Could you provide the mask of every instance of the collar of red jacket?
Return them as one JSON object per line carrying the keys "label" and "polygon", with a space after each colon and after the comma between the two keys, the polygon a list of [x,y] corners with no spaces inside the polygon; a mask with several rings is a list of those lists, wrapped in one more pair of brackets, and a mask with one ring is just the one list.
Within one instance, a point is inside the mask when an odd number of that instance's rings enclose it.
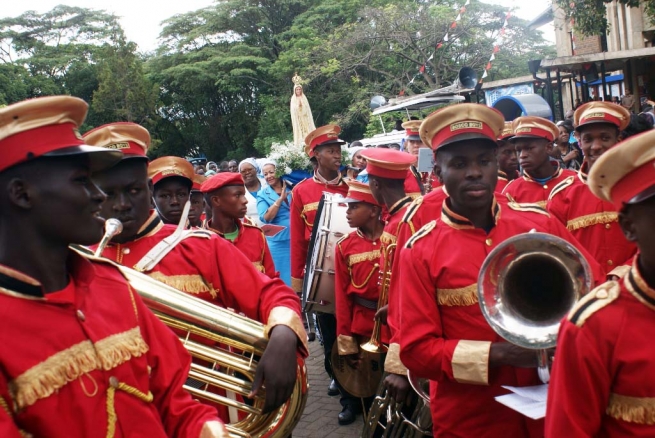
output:
{"label": "collar of red jacket", "polygon": [[641,302],[655,311],[655,290],[650,288],[640,273],[637,261],[639,257],[635,257],[633,264],[627,276],[623,280],[629,292]]}
{"label": "collar of red jacket", "polygon": [[[442,205],[442,209],[441,220],[450,227],[460,230],[466,230],[475,229],[474,224],[469,219],[454,212],[450,207],[450,198],[447,198]],[[496,198],[494,195],[491,207],[491,212],[494,218],[494,223],[497,224],[500,217],[500,206],[497,202]]]}

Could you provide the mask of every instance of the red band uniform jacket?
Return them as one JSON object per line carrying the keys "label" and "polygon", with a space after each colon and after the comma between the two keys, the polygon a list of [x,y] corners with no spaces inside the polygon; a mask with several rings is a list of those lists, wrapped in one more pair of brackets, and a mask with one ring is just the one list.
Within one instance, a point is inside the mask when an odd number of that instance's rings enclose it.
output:
{"label": "red band uniform jacket", "polygon": [[637,251],[636,245],[625,238],[618,222],[618,213],[615,206],[609,202],[601,200],[590,191],[587,185],[587,176],[584,172],[585,164],[576,177],[569,177],[554,187],[549,199],[547,208],[552,215],[561,221],[576,238],[592,255],[606,273],[610,273],[619,266],[628,264]]}
{"label": "red band uniform jacket", "polygon": [[629,273],[618,282],[609,282],[600,286],[581,300],[560,327],[557,350],[549,386],[546,422],[546,437],[650,437],[655,436],[655,382],[652,375],[655,371],[655,353],[652,347],[652,340],[655,329],[655,290],[648,287],[641,275],[637,266],[633,265]]}
{"label": "red band uniform jacket", "polygon": [[0,265],[0,365],[0,436],[7,438],[20,437],[19,429],[36,437],[177,437],[199,437],[204,423],[218,418],[215,409],[197,402],[182,388],[190,366],[190,357],[175,335],[152,314],[116,268],[108,263],[91,261],[72,251],[69,259],[70,281],[66,289],[43,295],[40,283],[21,273]]}
{"label": "red band uniform jacket", "polygon": [[324,192],[337,193],[345,197],[349,187],[343,179],[339,180],[338,184],[330,185],[321,182],[315,176],[310,179],[303,180],[295,186],[292,192],[290,228],[291,238],[291,286],[294,291],[301,292],[309,242],[319,203]]}
{"label": "red band uniform jacket", "polygon": [[[373,241],[366,238],[358,229],[338,241],[335,253],[335,292],[338,348],[340,354],[356,354],[359,350],[359,342],[357,337],[369,339],[372,334],[374,322],[380,292],[379,283],[380,239]],[[389,343],[389,332],[387,326],[382,326],[381,339],[383,343]]]}
{"label": "red band uniform jacket", "polygon": [[[241,251],[252,263],[256,269],[271,278],[277,278],[279,276],[275,269],[274,263],[265,237],[263,232],[258,226],[236,220],[238,231],[238,237],[232,242],[228,241]],[[207,229],[224,238],[224,234],[212,228],[211,221],[206,224]]]}
{"label": "red band uniform jacket", "polygon": [[[490,369],[488,362],[491,343],[504,341],[488,324],[481,312],[477,294],[478,273],[484,260],[493,249],[508,238],[534,229],[559,236],[574,244],[589,259],[589,255],[557,220],[551,219],[546,211],[533,205],[519,205],[500,198],[491,205],[495,226],[487,233],[450,209],[448,201],[444,202],[440,219],[428,223],[411,238],[400,254],[400,281],[403,286],[403,294],[400,300],[400,358],[414,375],[431,379],[431,388],[438,384],[438,391],[432,391],[431,407],[435,436],[478,437],[521,436],[543,437],[543,421],[533,421],[495,401],[493,397],[509,393],[500,385],[527,386],[540,384],[536,370],[504,366]],[[593,275],[600,275],[600,267],[591,259]]]}
{"label": "red band uniform jacket", "polygon": [[505,187],[502,193],[511,197],[511,199],[519,203],[531,203],[538,204],[541,208],[546,208],[548,199],[553,188],[558,184],[567,178],[576,175],[573,171],[560,168],[550,180],[543,184],[541,184],[533,179],[525,173],[516,179],[509,182]]}

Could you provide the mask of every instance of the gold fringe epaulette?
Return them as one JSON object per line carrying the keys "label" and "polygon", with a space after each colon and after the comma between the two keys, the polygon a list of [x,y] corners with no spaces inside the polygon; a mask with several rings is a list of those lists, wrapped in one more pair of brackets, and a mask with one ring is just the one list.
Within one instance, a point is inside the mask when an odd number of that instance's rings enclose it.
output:
{"label": "gold fringe epaulette", "polygon": [[588,318],[601,309],[605,307],[617,299],[620,294],[620,287],[618,282],[614,281],[610,281],[599,286],[578,301],[575,306],[568,315],[568,320],[577,326],[582,327]]}
{"label": "gold fringe epaulette", "polygon": [[318,209],[319,203],[320,202],[315,202],[313,203],[305,204],[302,209],[302,214],[304,214],[308,212],[315,211]]}
{"label": "gold fringe epaulette", "polygon": [[108,371],[128,361],[133,357],[139,357],[148,351],[148,345],[142,337],[139,328],[136,327],[127,331],[109,336],[94,343],[88,340],[83,341],[55,354],[24,372],[10,383],[17,408],[22,409],[32,405],[41,399],[48,397],[67,384],[94,370],[101,370]]}
{"label": "gold fringe epaulette", "polygon": [[159,272],[152,272],[147,274],[152,278],[178,290],[191,294],[198,294],[206,292],[211,294],[212,298],[216,298],[217,293],[213,286],[205,281],[202,276],[197,274],[189,275],[166,275]]}
{"label": "gold fringe epaulette", "polygon": [[415,243],[419,240],[427,235],[435,228],[437,223],[436,220],[432,220],[425,225],[414,234],[405,244],[405,248],[412,248]]}
{"label": "gold fringe epaulette", "polygon": [[512,201],[507,204],[512,210],[525,212],[529,212],[541,214],[550,217],[550,215],[546,209],[542,205],[545,201],[538,203],[519,203]]}
{"label": "gold fringe epaulette", "polygon": [[606,411],[607,415],[616,419],[631,423],[640,424],[651,425],[655,424],[655,398],[647,397],[633,397],[620,395],[615,393],[611,393]]}
{"label": "gold fringe epaulette", "polygon": [[437,289],[436,294],[438,304],[445,306],[470,306],[478,303],[477,284],[474,284],[466,287],[451,289]]}
{"label": "gold fringe epaulette", "polygon": [[406,210],[405,214],[404,214],[402,219],[401,222],[406,223],[410,222],[411,221],[422,204],[424,199],[422,196],[418,198],[413,200],[413,201]]}
{"label": "gold fringe epaulette", "polygon": [[550,200],[558,193],[562,191],[566,188],[572,185],[575,181],[575,176],[570,176],[565,179],[554,186],[548,198],[548,200]]}
{"label": "gold fringe epaulette", "polygon": [[618,222],[618,212],[602,212],[583,216],[568,221],[566,225],[569,231],[574,231],[579,229],[601,224],[608,224],[614,222]]}
{"label": "gold fringe epaulette", "polygon": [[192,229],[188,230],[185,230],[184,234],[183,239],[185,239],[189,237],[195,237],[209,239],[211,238],[213,233],[209,230],[203,229]]}

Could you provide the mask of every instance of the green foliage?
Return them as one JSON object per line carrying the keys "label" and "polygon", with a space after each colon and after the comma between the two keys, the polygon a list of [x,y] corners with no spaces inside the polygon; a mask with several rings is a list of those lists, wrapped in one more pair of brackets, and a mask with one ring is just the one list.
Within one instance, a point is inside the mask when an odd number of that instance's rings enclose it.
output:
{"label": "green foliage", "polygon": [[[591,36],[596,35],[603,35],[611,31],[606,18],[606,4],[612,3],[612,0],[578,0],[574,1],[566,0],[554,0],[556,5],[560,7],[565,11],[566,15],[574,20],[574,25],[575,31],[583,35]],[[655,0],[642,1],[636,0],[617,0],[617,3],[623,4],[629,7],[638,7],[643,3],[646,13],[651,17],[655,17]]]}
{"label": "green foliage", "polygon": [[[222,0],[209,7],[166,19],[159,49],[146,59],[136,52],[136,45],[126,40],[115,16],[99,11],[61,5],[42,15],[31,11],[18,17],[0,20],[0,105],[40,95],[69,94],[81,97],[92,105],[84,129],[110,122],[127,120],[143,124],[152,134],[151,158],[164,155],[192,156],[202,153],[212,160],[268,154],[273,143],[283,144],[293,138],[288,104],[294,88],[290,78],[296,73],[301,74],[316,126],[337,122],[342,128],[342,138],[351,141],[382,132],[378,120],[370,118],[369,101],[373,95],[396,96],[402,91],[409,95],[450,85],[461,67],[470,66],[480,74],[491,53],[506,12],[505,8],[473,1],[456,28],[449,30],[450,39],[437,51],[434,45],[444,37],[462,1],[447,0],[436,2],[404,0]],[[527,74],[527,60],[555,51],[537,33],[527,30],[525,22],[513,17],[488,81]],[[400,113],[384,116],[387,131],[391,130]],[[416,74],[428,58],[424,73]]]}

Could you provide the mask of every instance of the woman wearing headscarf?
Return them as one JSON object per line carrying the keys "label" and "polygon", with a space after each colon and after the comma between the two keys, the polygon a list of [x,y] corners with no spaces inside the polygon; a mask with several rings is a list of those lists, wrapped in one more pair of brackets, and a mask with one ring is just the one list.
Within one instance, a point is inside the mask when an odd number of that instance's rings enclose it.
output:
{"label": "woman wearing headscarf", "polygon": [[[348,152],[351,164],[347,171],[346,176],[364,183],[368,183],[368,175],[366,171],[366,159],[360,154],[366,147],[361,146],[361,142],[354,142],[348,150]],[[360,145],[355,145],[357,143]]]}
{"label": "woman wearing headscarf", "polygon": [[246,217],[253,225],[262,226],[257,208],[257,195],[264,185],[258,176],[260,170],[256,160],[253,158],[247,158],[240,162],[238,166],[238,170],[244,181],[246,189],[246,199],[248,200]]}
{"label": "woman wearing headscarf", "polygon": [[257,197],[257,208],[261,222],[270,226],[263,225],[266,237],[276,270],[280,273],[280,277],[287,285],[291,285],[290,268],[290,234],[289,230],[290,218],[291,189],[286,182],[276,176],[276,163],[268,159],[262,166],[262,172],[267,185],[260,190]]}

